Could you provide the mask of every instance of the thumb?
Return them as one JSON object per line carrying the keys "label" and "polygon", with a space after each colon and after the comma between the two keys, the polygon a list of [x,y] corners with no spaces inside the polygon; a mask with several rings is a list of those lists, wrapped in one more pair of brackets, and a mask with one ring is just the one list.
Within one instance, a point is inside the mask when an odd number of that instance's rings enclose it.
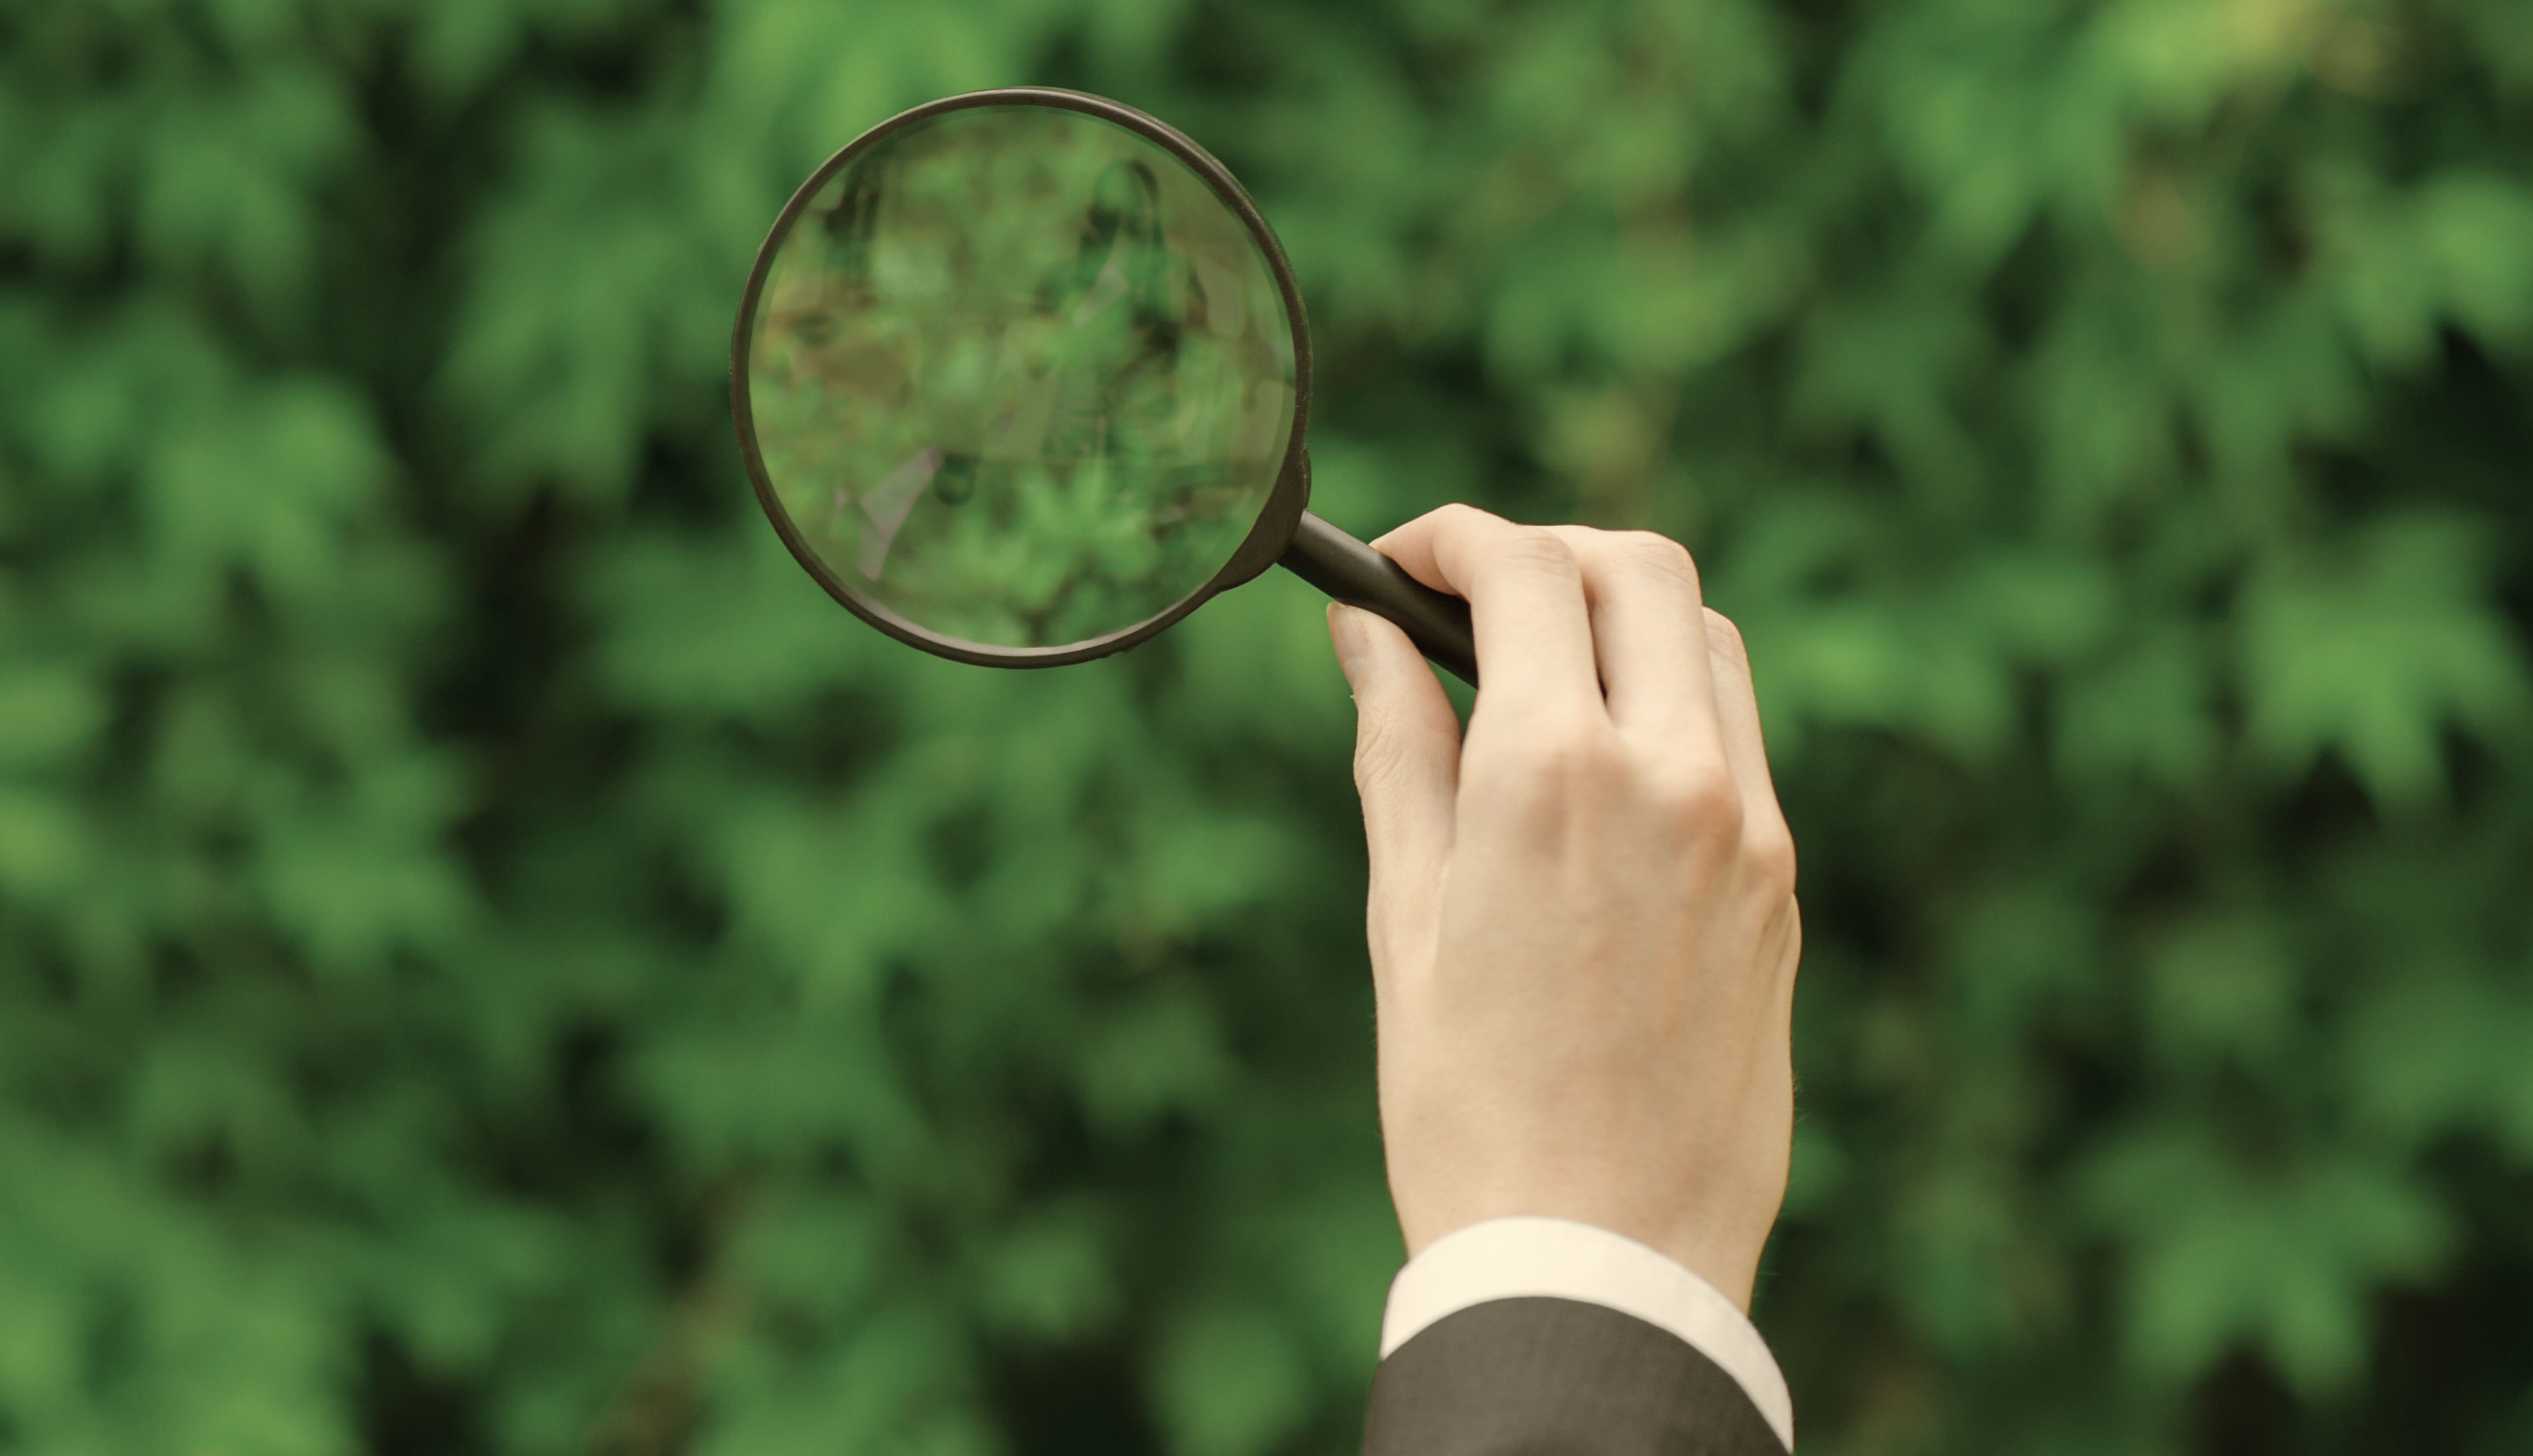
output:
{"label": "thumb", "polygon": [[1449,701],[1422,656],[1397,626],[1368,611],[1332,603],[1327,613],[1331,640],[1354,696],[1358,719],[1353,767],[1364,813],[1372,882],[1368,919],[1378,968],[1391,937],[1431,920],[1442,872],[1452,844],[1460,742],[1459,723]]}

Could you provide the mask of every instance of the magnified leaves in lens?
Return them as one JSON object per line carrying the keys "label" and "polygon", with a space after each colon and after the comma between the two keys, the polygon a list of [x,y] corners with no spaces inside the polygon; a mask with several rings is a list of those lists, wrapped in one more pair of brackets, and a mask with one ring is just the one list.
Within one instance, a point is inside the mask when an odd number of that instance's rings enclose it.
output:
{"label": "magnified leaves in lens", "polygon": [[746,364],[757,447],[780,508],[806,545],[850,591],[934,633],[998,647],[1057,646],[1111,634],[1160,613],[1210,580],[1245,537],[1271,494],[1295,417],[1293,328],[1266,259],[1241,219],[1185,162],[1138,133],[1084,113],[1037,105],[956,109],[896,132],[864,150],[821,186],[776,246],[755,311]]}

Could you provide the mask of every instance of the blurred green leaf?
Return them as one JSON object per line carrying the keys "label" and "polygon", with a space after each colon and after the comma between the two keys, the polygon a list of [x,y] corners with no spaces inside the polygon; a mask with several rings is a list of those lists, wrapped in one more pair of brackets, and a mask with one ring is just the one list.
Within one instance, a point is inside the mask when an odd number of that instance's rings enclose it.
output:
{"label": "blurred green leaf", "polygon": [[2449,723],[2495,735],[2520,731],[2532,703],[2518,647],[2481,603],[2482,538],[2463,522],[2411,516],[2386,520],[2349,547],[2308,563],[2275,566],[2250,580],[2243,612],[2245,688],[2256,739],[2290,771],[2301,770],[2318,751],[2335,748],[2381,800],[2395,806],[2416,802],[2441,780],[2439,735]]}
{"label": "blurred green leaf", "polygon": [[1296,1425],[1306,1384],[1301,1359],[1284,1330],[1242,1309],[1202,1307],[1183,1315],[1171,1330],[1155,1372],[1157,1405],[1173,1451],[1190,1456],[1245,1456],[1270,1448]]}
{"label": "blurred green leaf", "polygon": [[107,705],[86,673],[73,664],[44,664],[29,662],[0,669],[0,765],[39,768],[54,767],[83,747],[103,725]]}
{"label": "blurred green leaf", "polygon": [[1838,5],[1115,0],[938,7],[635,0],[123,0],[0,18],[0,1446],[33,1452],[1181,1452],[1276,1456],[1340,1440],[1358,1415],[1399,1236],[1382,1186],[1349,708],[1310,588],[1272,572],[1130,654],[1053,672],[992,673],[906,651],[835,607],[765,525],[736,456],[724,378],[736,295],[775,209],[818,161],[893,111],[966,87],[1045,82],[1146,105],[1226,160],[1279,231],[1312,320],[1314,509],[1368,536],[1442,502],[1671,533],[1750,644],[1774,777],[1802,848],[1801,1108],[1788,1213],[1756,1308],[1820,1450],[1969,1453],[2523,1448],[2520,1186],[2533,1157],[2527,517],[2533,345],[2533,23],[2515,0]]}
{"label": "blurred green leaf", "polygon": [[2342,1386],[2359,1372],[2365,1351],[2365,1299],[2378,1280],[2417,1278],[2430,1270],[2453,1238],[2449,1222],[2440,1209],[2388,1169],[2340,1159],[2264,1176],[2238,1167],[2196,1138],[2166,1134],[2107,1151],[2087,1172],[2093,1203],[2133,1231],[2142,1258],[2126,1320],[2130,1355],[2150,1369],[2186,1378],[2215,1361],[2237,1340],[2257,1341],[2288,1379],[2311,1390]]}

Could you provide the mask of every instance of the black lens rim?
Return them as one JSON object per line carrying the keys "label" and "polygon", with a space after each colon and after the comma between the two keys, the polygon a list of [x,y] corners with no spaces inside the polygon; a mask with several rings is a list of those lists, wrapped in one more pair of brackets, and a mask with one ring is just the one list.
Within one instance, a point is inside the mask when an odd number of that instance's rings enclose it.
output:
{"label": "black lens rim", "polygon": [[[1133,647],[1176,623],[1215,594],[1257,576],[1283,553],[1308,503],[1309,476],[1305,439],[1311,390],[1308,325],[1287,257],[1263,214],[1227,169],[1186,135],[1142,111],[1105,97],[1052,87],[1017,87],[982,89],[945,97],[900,112],[860,134],[821,164],[795,192],[766,233],[746,281],[734,326],[730,377],[732,409],[741,459],[761,508],[795,558],[828,594],[863,620],[897,640],[942,657],[973,665],[1021,668],[1064,666],[1092,660]],[[747,359],[754,318],[773,258],[797,217],[824,184],[862,152],[909,126],[958,109],[1031,104],[1076,111],[1127,128],[1171,152],[1200,176],[1245,224],[1266,257],[1292,325],[1296,407],[1288,445],[1267,501],[1240,546],[1211,578],[1163,612],[1120,630],[1081,642],[1045,647],[1012,647],[977,642],[931,630],[857,592],[828,567],[793,524],[773,490],[756,437],[749,392]]]}

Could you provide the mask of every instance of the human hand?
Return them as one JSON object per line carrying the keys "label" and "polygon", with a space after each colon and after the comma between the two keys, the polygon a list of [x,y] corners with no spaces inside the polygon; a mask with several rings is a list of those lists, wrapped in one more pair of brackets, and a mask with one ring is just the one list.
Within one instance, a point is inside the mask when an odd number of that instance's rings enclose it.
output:
{"label": "human hand", "polygon": [[1547,1215],[1593,1223],[1674,1256],[1747,1310],[1759,1257],[1787,1186],[1793,1108],[1789,1014],[1799,947],[1793,844],[1769,779],[1740,635],[1702,603],[1690,556],[1662,536],[1524,526],[1456,504],[1416,519],[1374,544],[1420,580],[1470,601],[1483,685],[1465,734],[1431,670],[1396,626],[1357,608],[1331,607],[1330,633],[1359,709],[1355,773],[1364,807],[1371,872],[1367,924],[1378,1011],[1379,1095],[1390,1191],[1410,1255],[1450,1230],[1496,1216]]}

